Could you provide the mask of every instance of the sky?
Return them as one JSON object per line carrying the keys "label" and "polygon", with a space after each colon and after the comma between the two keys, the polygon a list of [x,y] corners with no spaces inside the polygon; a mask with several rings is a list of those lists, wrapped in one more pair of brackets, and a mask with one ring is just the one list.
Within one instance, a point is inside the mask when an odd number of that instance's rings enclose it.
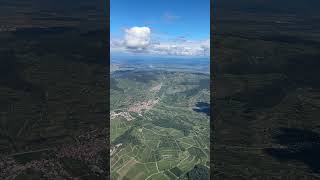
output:
{"label": "sky", "polygon": [[110,0],[110,40],[111,54],[120,54],[154,56],[158,55],[161,56],[209,56],[210,36],[210,0]]}

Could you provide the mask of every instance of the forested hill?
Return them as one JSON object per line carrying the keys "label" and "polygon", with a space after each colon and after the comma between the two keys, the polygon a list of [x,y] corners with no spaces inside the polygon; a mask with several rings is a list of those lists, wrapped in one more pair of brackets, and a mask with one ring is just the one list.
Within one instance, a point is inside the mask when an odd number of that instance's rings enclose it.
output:
{"label": "forested hill", "polygon": [[[76,3],[69,1],[31,1],[1,1],[0,14],[0,64],[0,158],[0,179],[18,176],[17,178],[24,179],[39,177],[39,179],[48,177],[55,179],[60,178],[64,179],[79,176],[105,176],[106,165],[104,156],[107,152],[106,131],[108,113],[108,95],[107,76],[109,69],[107,65],[107,47],[106,16],[102,6],[92,1],[80,1]],[[95,166],[98,174],[92,172],[91,166]]]}

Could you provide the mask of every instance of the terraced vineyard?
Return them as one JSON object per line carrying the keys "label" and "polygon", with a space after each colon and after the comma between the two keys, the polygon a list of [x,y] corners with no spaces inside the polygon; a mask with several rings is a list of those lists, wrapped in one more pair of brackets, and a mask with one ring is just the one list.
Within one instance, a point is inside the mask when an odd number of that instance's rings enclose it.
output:
{"label": "terraced vineyard", "polygon": [[190,72],[182,72],[158,70],[131,70],[121,71],[120,67],[119,70],[112,73],[111,78],[111,115],[110,130],[111,150],[110,148],[111,160],[110,164],[111,170],[111,179],[178,179],[179,177],[185,179],[190,179],[191,171],[196,171],[195,167],[205,169],[203,176],[209,176],[209,100],[210,96],[209,89],[209,74]]}

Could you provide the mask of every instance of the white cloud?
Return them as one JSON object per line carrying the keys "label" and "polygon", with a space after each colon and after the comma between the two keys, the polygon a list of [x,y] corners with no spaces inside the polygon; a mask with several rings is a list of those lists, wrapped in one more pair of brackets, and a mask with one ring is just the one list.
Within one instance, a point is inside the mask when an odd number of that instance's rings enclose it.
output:
{"label": "white cloud", "polygon": [[110,42],[110,52],[126,52],[127,50],[126,46],[125,45],[124,40],[121,38],[116,37],[112,36],[111,35]]}
{"label": "white cloud", "polygon": [[198,40],[194,40],[192,41],[183,36],[173,38],[164,40],[159,40],[155,41],[152,37],[151,30],[149,27],[133,27],[125,30],[125,34],[123,39],[111,37],[110,47],[112,52],[138,53],[157,55],[182,56],[210,56],[210,39]]}
{"label": "white cloud", "polygon": [[150,39],[151,31],[149,27],[133,27],[125,30],[125,35],[124,40],[126,47],[131,49],[138,50],[142,50],[148,47],[150,43]]}
{"label": "white cloud", "polygon": [[150,49],[150,52],[154,54],[170,55],[177,56],[209,56],[210,42],[209,38],[208,40],[190,41],[170,42],[162,42],[155,44],[154,43]]}

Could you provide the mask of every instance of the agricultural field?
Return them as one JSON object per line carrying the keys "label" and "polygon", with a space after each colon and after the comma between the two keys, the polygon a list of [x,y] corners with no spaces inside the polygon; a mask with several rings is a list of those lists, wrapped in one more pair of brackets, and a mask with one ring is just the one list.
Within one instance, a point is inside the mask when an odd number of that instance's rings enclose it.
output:
{"label": "agricultural field", "polygon": [[110,116],[110,140],[111,144],[110,151],[110,165],[111,179],[179,179],[190,179],[190,172],[196,167],[200,166],[205,169],[204,176],[209,177],[209,138],[210,132],[209,125],[210,121],[209,108],[210,104],[209,79],[209,74],[189,71],[164,70],[155,68],[135,68],[122,70],[119,64],[116,70],[112,72],[111,77],[110,105],[111,109]]}

